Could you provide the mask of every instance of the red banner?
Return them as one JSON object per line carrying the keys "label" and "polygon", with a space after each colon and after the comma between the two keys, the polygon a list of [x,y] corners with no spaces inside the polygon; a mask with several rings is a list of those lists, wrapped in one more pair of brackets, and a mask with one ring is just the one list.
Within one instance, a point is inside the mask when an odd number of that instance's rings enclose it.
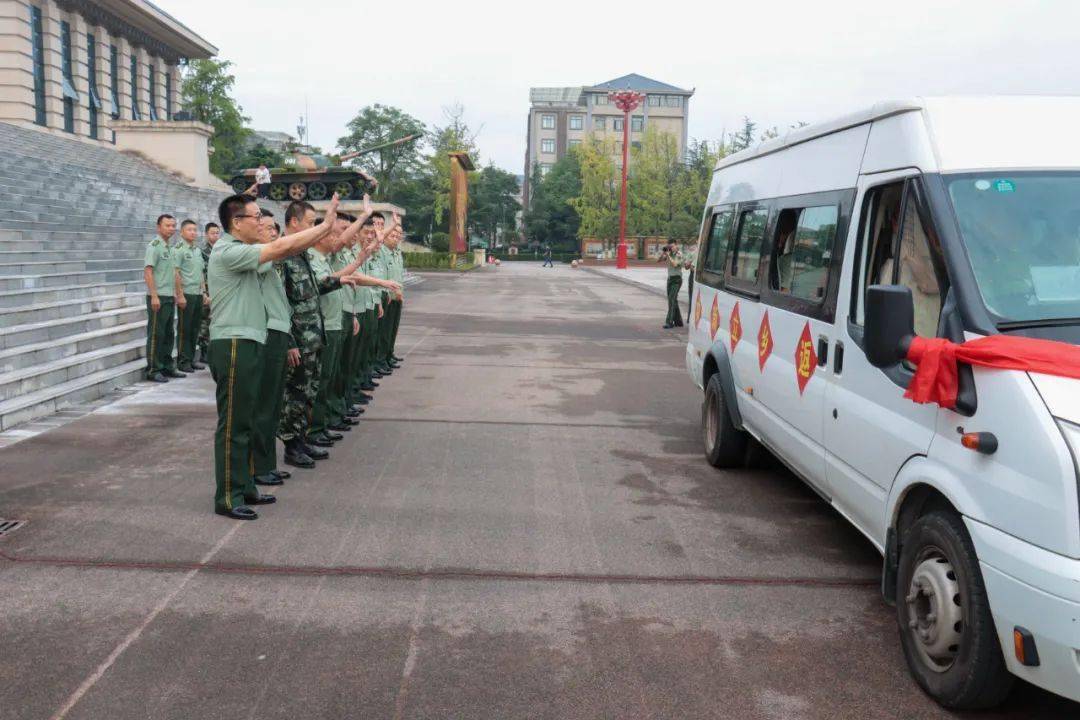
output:
{"label": "red banner", "polygon": [[1080,379],[1080,347],[1062,342],[1015,336],[994,335],[960,343],[954,343],[945,339],[914,337],[906,358],[918,367],[904,397],[919,403],[935,403],[944,408],[953,409],[956,404],[958,388],[958,361],[982,367],[1027,371]]}

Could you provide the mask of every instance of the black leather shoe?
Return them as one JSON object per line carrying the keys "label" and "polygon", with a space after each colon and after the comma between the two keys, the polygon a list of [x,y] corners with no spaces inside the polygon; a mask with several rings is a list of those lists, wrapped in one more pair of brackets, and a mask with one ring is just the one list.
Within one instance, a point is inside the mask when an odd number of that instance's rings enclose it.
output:
{"label": "black leather shoe", "polygon": [[160,373],[153,373],[147,377],[147,381],[158,383],[167,383],[168,379]]}
{"label": "black leather shoe", "polygon": [[254,499],[245,498],[245,502],[254,505],[263,505],[276,503],[277,499],[275,495],[259,493]]}
{"label": "black leather shoe", "polygon": [[186,376],[185,374],[176,370],[170,370],[168,369],[164,371],[164,376],[171,378],[185,378]]}
{"label": "black leather shoe", "polygon": [[348,417],[343,418],[343,422],[350,430],[351,427],[359,424],[359,421],[352,417]]}
{"label": "black leather shoe", "polygon": [[258,513],[248,506],[244,505],[235,507],[230,510],[224,509],[215,509],[215,513],[221,515],[234,519],[241,520],[254,520],[258,518]]}
{"label": "black leather shoe", "polygon": [[304,453],[310,458],[316,461],[320,460],[324,460],[329,457],[329,453],[325,450],[321,448],[312,446],[307,443],[303,443],[302,448]]}
{"label": "black leather shoe", "polygon": [[[347,432],[351,431],[351,425],[344,422],[339,423],[335,423],[328,426],[329,430],[334,431],[338,433]],[[333,439],[341,439],[339,438],[335,438],[327,433]]]}
{"label": "black leather shoe", "polygon": [[185,373],[192,374],[196,371],[191,365],[183,365],[178,367],[178,370]]}
{"label": "black leather shoe", "polygon": [[[374,369],[372,372],[372,377],[375,379],[379,379],[383,377],[387,374],[378,369]],[[372,383],[373,385],[378,386],[378,383],[373,380]]]}
{"label": "black leather shoe", "polygon": [[361,409],[350,409],[345,412],[345,418],[355,418],[362,414],[363,410]]}
{"label": "black leather shoe", "polygon": [[391,369],[396,369],[400,368],[400,364],[397,363],[393,361],[391,361],[386,364],[386,366]]}
{"label": "black leather shoe", "polygon": [[268,473],[267,474],[254,476],[253,480],[254,484],[264,486],[279,486],[285,483],[276,474]]}
{"label": "black leather shoe", "polygon": [[314,468],[316,464],[314,458],[301,450],[292,451],[286,450],[284,457],[284,462],[289,465],[304,469],[310,469]]}
{"label": "black leather shoe", "polygon": [[194,362],[192,366],[195,371],[199,371],[205,369],[206,365],[200,362],[196,361],[197,362]]}
{"label": "black leather shoe", "polygon": [[357,396],[357,405],[353,407],[362,406],[368,404],[371,400],[373,396],[360,392]]}
{"label": "black leather shoe", "polygon": [[275,469],[270,472],[279,478],[279,479],[284,480],[291,478],[291,473],[288,471]]}
{"label": "black leather shoe", "polygon": [[[334,441],[329,437],[322,433],[308,437],[308,443],[316,447],[333,447]],[[309,453],[313,458],[318,459],[316,456]]]}
{"label": "black leather shoe", "polygon": [[674,325],[669,323],[667,323],[663,325],[663,329],[670,329],[674,327]]}
{"label": "black leather shoe", "polygon": [[327,438],[334,442],[336,442],[343,439],[344,435],[331,429],[328,429],[322,434]]}
{"label": "black leather shoe", "polygon": [[[378,385],[373,381],[368,381],[361,386],[361,389],[365,391],[373,391]],[[368,396],[369,401],[371,396]]]}
{"label": "black leather shoe", "polygon": [[404,362],[404,358],[395,355],[391,355],[392,359],[393,360],[399,364]]}

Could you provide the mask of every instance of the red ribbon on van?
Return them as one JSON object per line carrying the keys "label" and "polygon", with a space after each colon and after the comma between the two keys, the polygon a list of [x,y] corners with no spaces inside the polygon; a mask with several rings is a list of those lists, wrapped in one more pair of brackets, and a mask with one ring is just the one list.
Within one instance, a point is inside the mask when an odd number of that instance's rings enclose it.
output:
{"label": "red ribbon on van", "polygon": [[908,350],[907,360],[917,365],[915,374],[904,396],[918,403],[935,403],[944,408],[951,409],[955,407],[958,393],[958,361],[982,367],[1017,370],[1080,379],[1080,347],[1063,342],[1008,335],[993,335],[955,344],[947,339],[914,337]]}

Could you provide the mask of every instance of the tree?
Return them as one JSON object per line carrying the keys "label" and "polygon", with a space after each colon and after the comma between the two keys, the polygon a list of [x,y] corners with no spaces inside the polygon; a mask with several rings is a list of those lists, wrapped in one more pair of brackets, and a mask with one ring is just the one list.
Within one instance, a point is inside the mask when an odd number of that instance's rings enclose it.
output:
{"label": "tree", "polygon": [[524,216],[525,234],[530,244],[551,245],[555,251],[569,252],[576,249],[580,218],[572,203],[581,191],[581,169],[578,152],[575,148],[558,160],[544,176],[537,164],[533,171],[531,206]]}
{"label": "tree", "polygon": [[643,135],[641,145],[631,150],[631,190],[629,194],[628,222],[631,234],[675,238],[684,238],[694,235],[700,211],[692,211],[691,207],[697,200],[691,174],[684,165],[679,154],[678,142],[674,135],[649,126]]}
{"label": "tree", "polygon": [[621,178],[613,158],[615,151],[615,141],[610,138],[602,139],[591,137],[577,147],[575,152],[580,166],[580,191],[572,199],[570,203],[581,219],[577,232],[579,238],[593,237],[605,239],[616,238],[618,231]]}
{"label": "tree", "polygon": [[259,142],[249,147],[236,161],[240,169],[257,167],[261,164],[265,164],[269,168],[278,168],[283,167],[285,158],[281,153],[269,148],[263,143]]}
{"label": "tree", "polygon": [[[380,145],[414,134],[424,135],[428,129],[421,121],[395,107],[374,104],[363,108],[346,126],[348,133],[337,141],[342,154],[353,152]],[[377,195],[381,198],[387,198],[393,194],[396,184],[419,173],[423,162],[418,141],[414,141],[378,150],[372,153],[358,157],[353,162],[362,170],[375,177],[379,184]]]}
{"label": "tree", "polygon": [[499,232],[514,228],[516,214],[520,207],[516,197],[521,191],[515,175],[490,164],[476,174],[475,181],[470,188],[468,218],[471,228],[489,240],[489,247],[493,247],[499,236]]}
{"label": "tree", "polygon": [[200,59],[188,63],[182,83],[183,104],[196,120],[214,126],[214,133],[211,142],[214,151],[210,157],[210,171],[225,179],[242,168],[239,155],[252,131],[245,126],[250,119],[244,116],[241,108],[231,96],[235,78],[229,71],[232,62],[209,59]]}
{"label": "tree", "polygon": [[743,128],[734,135],[731,141],[731,151],[734,153],[748,148],[755,143],[755,133],[757,128],[757,124],[751,121],[749,117],[744,116],[743,121]]}
{"label": "tree", "polygon": [[476,133],[470,129],[464,118],[464,108],[459,103],[443,109],[446,124],[440,127],[436,126],[429,132],[428,141],[432,148],[432,155],[428,157],[427,170],[431,174],[434,193],[433,212],[434,224],[442,228],[444,220],[448,221],[448,214],[450,207],[450,165],[449,152],[466,152],[475,163],[478,159],[476,149]]}

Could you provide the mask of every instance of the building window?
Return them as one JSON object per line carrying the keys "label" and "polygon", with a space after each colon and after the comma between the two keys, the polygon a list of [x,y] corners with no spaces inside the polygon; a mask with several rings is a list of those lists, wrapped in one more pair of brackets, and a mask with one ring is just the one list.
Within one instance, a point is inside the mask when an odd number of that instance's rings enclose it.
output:
{"label": "building window", "polygon": [[570,139],[568,142],[568,147],[572,148],[580,146],[582,142],[581,139]]}
{"label": "building window", "polygon": [[584,120],[584,116],[580,115],[570,115],[569,120],[569,130],[577,130],[579,131],[583,129]]}
{"label": "building window", "polygon": [[555,116],[550,114],[542,114],[541,117],[541,129],[555,129]]}
{"label": "building window", "polygon": [[555,154],[555,139],[541,139],[541,152],[547,154]]}
{"label": "building window", "polygon": [[609,105],[609,99],[607,94],[595,94],[594,97],[594,105]]}
{"label": "building window", "polygon": [[44,55],[43,38],[42,15],[41,9],[35,5],[31,5],[32,44],[35,103],[35,124],[46,126],[45,87]]}
{"label": "building window", "polygon": [[148,65],[148,81],[149,103],[149,119],[152,121],[158,121],[157,102],[157,71],[152,61]]}
{"label": "building window", "polygon": [[621,118],[613,118],[613,130],[618,131],[622,131],[624,127],[624,120]]}
{"label": "building window", "polygon": [[112,105],[111,115],[113,119],[119,119],[121,114],[121,109],[119,87],[119,74],[118,51],[115,45],[110,45],[110,98]]}
{"label": "building window", "polygon": [[677,108],[682,107],[682,97],[675,95],[668,95],[664,97],[664,106],[669,107]]}
{"label": "building window", "polygon": [[597,130],[602,131],[606,130],[606,117],[595,117],[593,121],[594,129]]}
{"label": "building window", "polygon": [[138,94],[138,61],[136,55],[133,53],[130,60],[130,76],[131,94],[132,120],[141,120],[141,114],[139,109]]}
{"label": "building window", "polygon": [[652,94],[647,96],[647,102],[648,106],[655,107],[661,106],[662,102],[662,97],[664,97],[660,95]]}
{"label": "building window", "polygon": [[172,120],[173,114],[173,100],[172,96],[173,92],[172,87],[173,75],[171,66],[166,65],[166,81],[165,88],[166,96],[165,101],[166,115],[165,120]]}
{"label": "building window", "polygon": [[644,118],[641,116],[635,116],[631,118],[631,130],[634,132],[639,132],[643,131],[644,127]]}
{"label": "building window", "polygon": [[61,21],[60,26],[62,87],[64,114],[64,131],[74,133],[74,107],[79,98],[74,88],[72,73],[72,60],[70,24],[66,21]]}
{"label": "building window", "polygon": [[87,34],[87,61],[89,108],[89,132],[91,138],[97,139],[99,135],[98,115],[102,106],[97,90],[97,48],[95,39],[92,34]]}

